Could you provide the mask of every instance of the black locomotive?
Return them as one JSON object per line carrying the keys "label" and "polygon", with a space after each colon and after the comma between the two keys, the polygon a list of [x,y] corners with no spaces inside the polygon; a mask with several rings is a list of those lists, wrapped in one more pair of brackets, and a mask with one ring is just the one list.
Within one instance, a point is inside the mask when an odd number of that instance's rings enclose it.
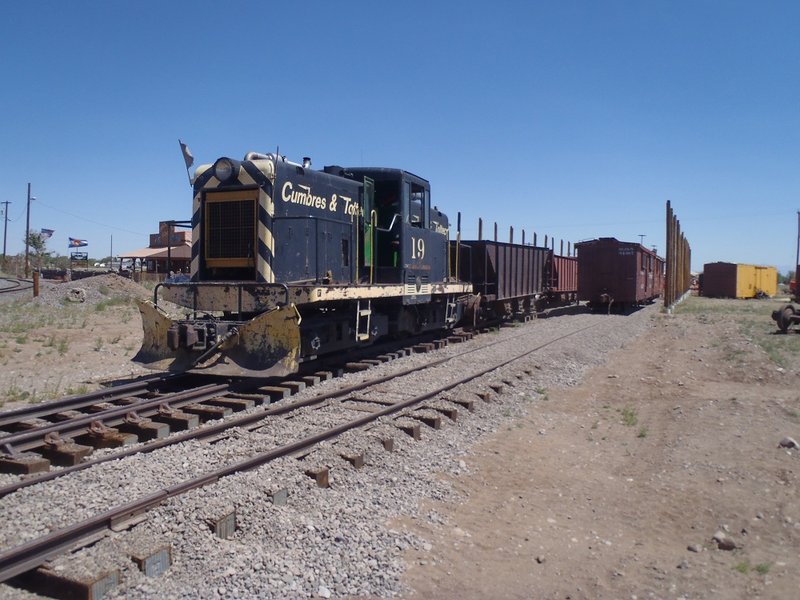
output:
{"label": "black locomotive", "polygon": [[[194,179],[191,281],[159,284],[153,302],[140,303],[144,332],[143,346],[134,359],[154,369],[176,371],[194,370],[229,375],[285,375],[298,371],[300,363],[321,355],[370,344],[384,336],[403,336],[452,327],[460,320],[471,285],[458,280],[450,263],[448,217],[431,205],[430,184],[424,179],[400,169],[325,167],[322,171],[312,169],[308,158],[300,165],[279,155],[250,152],[241,160],[223,158],[197,169]],[[184,319],[171,319],[158,305],[164,300],[183,306],[187,313]]]}

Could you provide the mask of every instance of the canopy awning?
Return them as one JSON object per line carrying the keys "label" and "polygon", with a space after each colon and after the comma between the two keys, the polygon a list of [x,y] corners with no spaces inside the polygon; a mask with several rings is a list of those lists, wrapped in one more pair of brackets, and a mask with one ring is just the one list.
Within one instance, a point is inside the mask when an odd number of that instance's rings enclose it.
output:
{"label": "canopy awning", "polygon": [[141,259],[167,259],[169,249],[169,254],[172,259],[180,259],[191,260],[191,243],[176,246],[159,248],[145,248],[122,254],[120,254],[120,258]]}

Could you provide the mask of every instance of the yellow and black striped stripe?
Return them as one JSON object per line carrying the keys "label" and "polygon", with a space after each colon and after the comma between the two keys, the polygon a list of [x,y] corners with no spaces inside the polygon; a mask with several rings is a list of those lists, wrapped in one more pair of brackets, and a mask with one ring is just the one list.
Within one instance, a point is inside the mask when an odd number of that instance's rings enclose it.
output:
{"label": "yellow and black striped stripe", "polygon": [[[242,162],[237,177],[233,183],[224,185],[225,188],[243,186],[250,187],[257,186],[259,190],[257,212],[257,238],[258,258],[256,262],[256,277],[259,282],[274,283],[275,278],[272,266],[275,254],[275,243],[272,233],[272,225],[274,214],[274,206],[272,196],[273,184],[275,177],[275,168],[271,159]],[[201,229],[203,198],[206,191],[220,189],[220,182],[213,174],[213,169],[209,166],[198,168],[194,184],[195,195],[193,201],[191,273],[193,282],[198,280],[201,246]]]}

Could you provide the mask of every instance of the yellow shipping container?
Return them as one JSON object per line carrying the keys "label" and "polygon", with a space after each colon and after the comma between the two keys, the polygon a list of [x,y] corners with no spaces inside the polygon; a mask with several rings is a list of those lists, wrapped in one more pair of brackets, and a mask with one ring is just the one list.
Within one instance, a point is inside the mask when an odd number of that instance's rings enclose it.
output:
{"label": "yellow shipping container", "polygon": [[775,267],[758,266],[742,264],[737,264],[736,293],[736,298],[755,298],[759,293],[774,296],[777,292],[777,271]]}

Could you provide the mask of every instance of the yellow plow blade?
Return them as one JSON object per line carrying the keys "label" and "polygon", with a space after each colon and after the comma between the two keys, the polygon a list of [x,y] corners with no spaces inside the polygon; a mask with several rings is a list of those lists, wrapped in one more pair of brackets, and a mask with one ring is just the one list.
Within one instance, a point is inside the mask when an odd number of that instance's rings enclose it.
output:
{"label": "yellow plow blade", "polygon": [[237,326],[238,332],[222,343],[218,350],[201,363],[194,364],[205,351],[191,351],[184,348],[173,350],[167,345],[167,333],[173,322],[166,314],[151,303],[140,301],[138,305],[141,313],[144,333],[142,347],[133,360],[148,368],[165,371],[182,372],[186,371],[233,376],[284,376],[297,372],[301,342],[299,313],[294,305],[283,306],[262,314],[245,323]]}

